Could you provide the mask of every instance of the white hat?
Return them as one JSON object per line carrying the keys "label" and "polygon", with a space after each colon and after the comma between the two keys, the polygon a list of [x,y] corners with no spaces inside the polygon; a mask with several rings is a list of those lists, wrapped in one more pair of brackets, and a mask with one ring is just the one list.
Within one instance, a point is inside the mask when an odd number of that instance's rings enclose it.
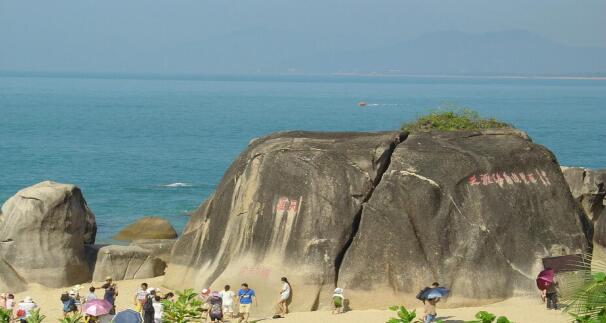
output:
{"label": "white hat", "polygon": [[68,294],[71,296],[75,296],[76,294],[76,292],[74,290],[70,290]]}
{"label": "white hat", "polygon": [[24,298],[24,302],[27,303],[33,303],[33,301],[32,297],[28,296]]}
{"label": "white hat", "polygon": [[336,288],[334,291],[335,294],[341,294],[343,293],[343,289],[341,288]]}

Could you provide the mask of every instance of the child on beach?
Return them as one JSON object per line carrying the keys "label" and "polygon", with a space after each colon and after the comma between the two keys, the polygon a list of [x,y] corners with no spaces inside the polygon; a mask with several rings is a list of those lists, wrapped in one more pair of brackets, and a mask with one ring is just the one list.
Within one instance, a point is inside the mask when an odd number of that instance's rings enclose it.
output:
{"label": "child on beach", "polygon": [[344,303],[345,298],[343,293],[344,293],[343,289],[341,288],[336,288],[332,297],[333,303],[334,308],[332,313],[335,314],[339,314],[343,313]]}
{"label": "child on beach", "polygon": [[223,290],[220,294],[222,299],[223,307],[223,313],[226,317],[231,318],[235,317],[234,316],[233,304],[234,304],[235,293],[234,292],[229,289],[231,289],[230,285],[226,285]]}

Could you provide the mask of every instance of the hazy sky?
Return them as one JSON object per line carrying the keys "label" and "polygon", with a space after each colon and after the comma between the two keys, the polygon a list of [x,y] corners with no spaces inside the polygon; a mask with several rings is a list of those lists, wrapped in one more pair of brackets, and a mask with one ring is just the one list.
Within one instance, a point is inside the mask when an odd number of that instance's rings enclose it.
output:
{"label": "hazy sky", "polygon": [[606,0],[414,0],[238,0],[165,0],[42,0],[38,1],[16,0],[0,0],[0,70],[131,72],[203,72],[198,61],[208,53],[220,53],[221,48],[235,48],[242,53],[229,53],[234,57],[253,55],[259,46],[269,46],[277,51],[287,49],[299,51],[303,56],[323,52],[337,52],[360,48],[380,47],[417,37],[430,32],[451,30],[477,33],[513,29],[528,30],[549,39],[569,45],[606,47]]}

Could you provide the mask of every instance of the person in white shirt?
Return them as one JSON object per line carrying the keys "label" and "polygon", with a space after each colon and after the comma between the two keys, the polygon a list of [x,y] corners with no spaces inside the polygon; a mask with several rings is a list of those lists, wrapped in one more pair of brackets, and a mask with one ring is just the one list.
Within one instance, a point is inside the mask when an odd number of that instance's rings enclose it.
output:
{"label": "person in white shirt", "polygon": [[86,297],[85,300],[86,303],[93,300],[97,299],[95,292],[96,288],[92,286],[89,288],[89,292]]}
{"label": "person in white shirt", "polygon": [[154,316],[154,323],[162,323],[163,311],[163,305],[161,302],[161,297],[158,295],[156,295],[153,300]]}
{"label": "person in white shirt", "polygon": [[149,294],[148,285],[147,283],[142,283],[140,288],[139,288],[135,294],[134,305],[136,306],[138,313],[139,311],[142,315],[143,313],[143,306],[147,300]]}
{"label": "person in white shirt", "polygon": [[31,315],[31,311],[36,309],[38,307],[33,301],[31,297],[27,296],[24,300],[17,305],[14,310],[15,312],[14,317],[18,319],[22,322],[25,322],[26,318],[30,316]]}
{"label": "person in white shirt", "polygon": [[225,285],[224,290],[220,292],[221,300],[222,298],[223,314],[228,318],[234,318],[234,304],[235,294],[234,292],[230,290],[230,285]]}
{"label": "person in white shirt", "polygon": [[288,304],[290,300],[292,288],[287,278],[282,276],[281,281],[282,285],[280,293],[280,297],[277,306],[278,311],[274,317],[274,318],[283,317],[288,313]]}

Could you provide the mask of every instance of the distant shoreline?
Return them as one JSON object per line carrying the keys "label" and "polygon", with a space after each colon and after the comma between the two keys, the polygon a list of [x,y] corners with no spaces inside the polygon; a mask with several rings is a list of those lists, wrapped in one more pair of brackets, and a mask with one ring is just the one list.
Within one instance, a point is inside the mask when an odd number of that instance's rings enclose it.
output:
{"label": "distant shoreline", "polygon": [[462,79],[527,79],[550,80],[599,80],[601,81],[606,80],[606,76],[543,76],[539,75],[535,76],[515,75],[456,75],[416,74],[396,74],[374,73],[334,73],[330,75],[336,76],[369,77],[403,77],[426,78],[439,78]]}
{"label": "distant shoreline", "polygon": [[276,73],[272,74],[198,74],[176,73],[122,73],[118,72],[114,73],[104,72],[63,72],[55,71],[51,72],[31,71],[4,71],[0,70],[0,77],[18,77],[62,78],[105,79],[142,79],[183,80],[197,80],[228,81],[245,80],[243,81],[271,79],[272,80],[283,78],[299,78],[302,80],[308,80],[316,78],[328,78],[332,77],[347,78],[380,78],[378,79],[401,78],[454,79],[466,79],[537,80],[573,80],[606,81],[606,75],[595,76],[587,75],[493,75],[423,74],[368,73],[358,73],[340,72],[321,74]]}

